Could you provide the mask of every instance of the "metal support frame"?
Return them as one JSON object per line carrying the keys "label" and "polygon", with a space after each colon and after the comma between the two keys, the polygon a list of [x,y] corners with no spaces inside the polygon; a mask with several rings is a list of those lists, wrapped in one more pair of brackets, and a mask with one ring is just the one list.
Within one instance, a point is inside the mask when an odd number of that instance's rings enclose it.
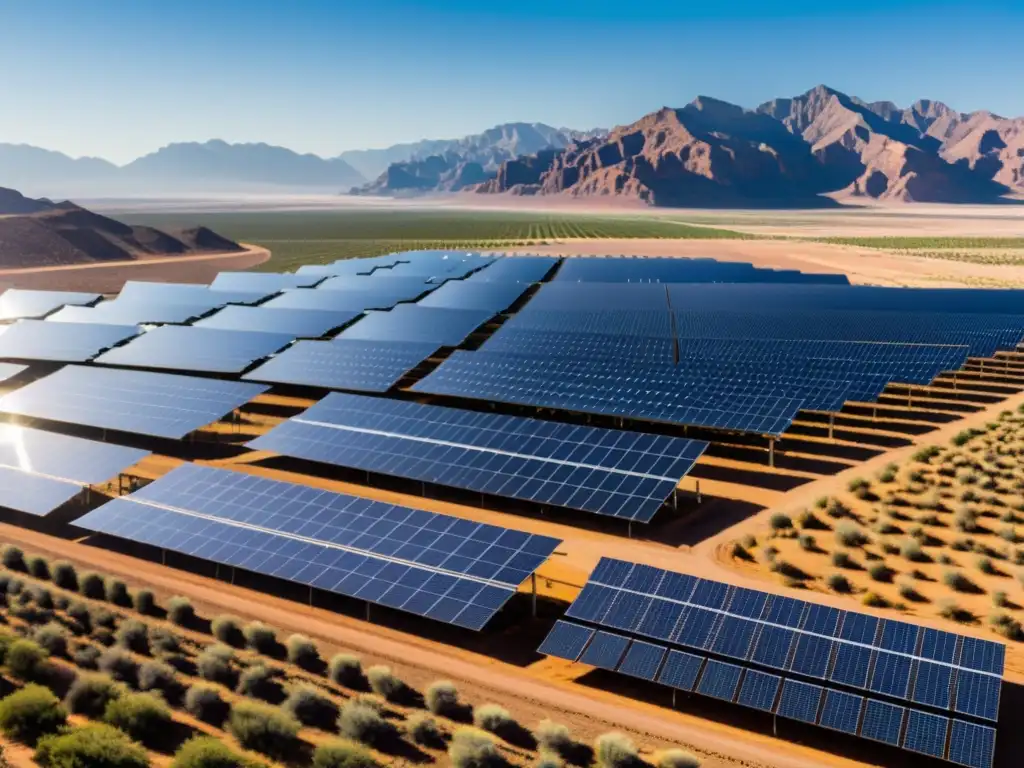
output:
{"label": "metal support frame", "polygon": [[835,417],[835,413],[829,413],[829,420],[828,439],[834,439]]}
{"label": "metal support frame", "polygon": [[531,574],[531,614],[533,618],[537,618],[537,580],[536,571]]}
{"label": "metal support frame", "polygon": [[700,488],[700,482],[698,478],[695,482],[696,500],[698,505],[702,503],[702,496]]}
{"label": "metal support frame", "polygon": [[775,466],[775,437],[769,437],[768,461],[769,467],[774,468]]}

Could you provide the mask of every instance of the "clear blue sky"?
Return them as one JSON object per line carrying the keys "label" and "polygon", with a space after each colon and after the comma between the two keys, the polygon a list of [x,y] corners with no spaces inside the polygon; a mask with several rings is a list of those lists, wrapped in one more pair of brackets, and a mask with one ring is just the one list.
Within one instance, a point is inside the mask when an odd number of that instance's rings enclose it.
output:
{"label": "clear blue sky", "polygon": [[774,96],[795,95],[821,82],[869,100],[889,99],[904,104],[923,97],[940,99],[961,110],[987,109],[1008,115],[1024,115],[1024,0],[861,0],[837,4],[815,0],[764,0],[608,2],[601,0],[423,0],[90,0],[0,1],[0,141],[30,143],[76,155],[93,155],[123,162],[177,140],[264,141],[331,157],[343,150],[475,132],[501,122],[521,120],[584,128],[627,123],[662,105],[681,106],[700,93],[751,106]]}

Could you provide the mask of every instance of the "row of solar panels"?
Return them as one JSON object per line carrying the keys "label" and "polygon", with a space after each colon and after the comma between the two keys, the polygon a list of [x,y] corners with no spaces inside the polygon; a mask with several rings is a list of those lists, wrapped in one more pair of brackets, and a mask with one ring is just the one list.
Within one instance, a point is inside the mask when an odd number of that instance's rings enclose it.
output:
{"label": "row of solar panels", "polygon": [[562,542],[556,539],[444,515],[215,468],[185,464],[131,495],[113,500],[79,518],[75,524],[84,529],[389,607],[479,631]]}
{"label": "row of solar panels", "polygon": [[[997,721],[1006,651],[1002,644],[752,590],[635,563],[603,558],[565,616],[573,621],[559,622],[541,645],[541,652],[723,699],[980,768],[988,768],[993,756],[995,729],[983,724],[939,714],[951,712],[981,721]],[[866,691],[866,697],[849,689]]]}

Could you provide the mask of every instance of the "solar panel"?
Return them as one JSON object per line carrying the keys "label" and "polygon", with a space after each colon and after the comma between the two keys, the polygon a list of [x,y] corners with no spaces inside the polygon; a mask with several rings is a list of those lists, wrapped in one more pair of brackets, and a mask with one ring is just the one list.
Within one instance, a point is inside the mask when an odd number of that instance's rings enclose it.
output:
{"label": "solar panel", "polygon": [[262,272],[247,272],[225,271],[219,273],[210,285],[211,289],[215,291],[227,291],[260,293],[265,295],[274,293],[289,288],[310,287],[315,285],[324,278],[314,275],[288,274]]}
{"label": "solar panel", "polygon": [[466,280],[475,282],[486,281],[512,281],[526,283],[540,282],[560,261],[559,257],[519,255],[492,259],[488,265],[483,269],[470,275]]}
{"label": "solar panel", "polygon": [[699,656],[670,649],[657,681],[670,687],[686,691],[692,691],[698,674],[705,659]]}
{"label": "solar panel", "polygon": [[[212,308],[230,303],[247,304],[259,302],[268,296],[268,290],[234,290],[225,288],[214,291],[209,286],[197,284],[141,281],[130,280],[125,282],[119,294],[119,299],[158,304],[168,304],[201,305]],[[277,292],[272,289],[269,293]]]}
{"label": "solar panel", "polygon": [[658,364],[669,365],[673,363],[675,348],[673,340],[668,338],[518,329],[506,322],[480,347],[483,351],[531,357],[552,358],[574,358],[579,359],[610,358],[622,361],[635,361],[647,364]]}
{"label": "solar panel", "polygon": [[330,342],[300,341],[247,374],[243,378],[255,381],[330,389],[342,389],[372,392],[385,392],[396,384],[411,370],[437,351],[437,345],[432,343],[347,340],[337,339]]}
{"label": "solar panel", "polygon": [[0,428],[0,466],[24,472],[77,483],[81,485],[95,485],[106,482],[149,455],[147,451],[9,424],[2,424]]}
{"label": "solar panel", "polygon": [[607,632],[599,631],[594,636],[579,659],[581,663],[609,670],[613,670],[617,667],[623,656],[629,643],[629,638]]}
{"label": "solar panel", "polygon": [[329,311],[361,314],[365,310],[391,308],[397,301],[385,292],[374,292],[331,290],[326,290],[321,287],[316,289],[290,289],[259,305],[263,308],[274,309],[295,309]]}
{"label": "solar panel", "polygon": [[655,678],[667,651],[664,647],[635,639],[630,646],[618,670],[624,674],[643,679],[653,681]]}
{"label": "solar panel", "polygon": [[64,306],[75,305],[88,305],[101,299],[101,294],[79,292],[49,291],[9,288],[0,295],[0,320],[9,320],[23,318],[41,318]]}
{"label": "solar panel", "polygon": [[0,363],[0,382],[5,382],[19,375],[28,369],[29,366],[10,363]]}
{"label": "solar panel", "polygon": [[293,337],[286,334],[166,325],[155,328],[124,345],[99,356],[96,360],[98,364],[217,373],[240,373],[258,360],[268,357],[293,341]]}
{"label": "solar panel", "polygon": [[865,707],[861,733],[862,737],[896,746],[899,742],[903,719],[906,709],[902,707],[873,699],[867,699]]}
{"label": "solar panel", "polygon": [[519,585],[548,558],[560,541],[463,519],[205,466],[185,464],[129,496],[113,500],[76,521],[76,526],[373,602],[477,631],[515,592]]}
{"label": "solar panel", "polygon": [[401,304],[386,312],[369,312],[339,335],[338,339],[354,339],[376,341],[402,341],[434,343],[438,346],[457,347],[472,333],[494,315],[492,310],[438,308],[409,304]]}
{"label": "solar panel", "polygon": [[47,322],[103,324],[122,325],[120,326],[166,323],[185,323],[200,317],[213,309],[208,303],[177,304],[148,302],[142,299],[118,299],[102,302],[93,307],[68,306],[47,317]]}
{"label": "solar panel", "polygon": [[28,473],[7,467],[0,466],[0,506],[35,516],[45,516],[77,496],[82,490],[82,486],[75,483]]}
{"label": "solar panel", "polygon": [[218,328],[227,330],[254,331],[287,334],[297,338],[315,339],[324,336],[329,332],[345,325],[359,316],[360,312],[299,309],[289,309],[230,305],[195,323],[195,327]]}
{"label": "solar panel", "polygon": [[697,688],[698,693],[731,702],[735,697],[741,674],[743,670],[739,666],[709,659],[706,663]]}
{"label": "solar panel", "polygon": [[1001,675],[1005,664],[1005,645],[983,640],[970,636],[964,636],[962,640],[960,666],[969,669]]}
{"label": "solar panel", "polygon": [[574,662],[578,659],[584,648],[595,633],[595,630],[565,621],[557,621],[554,626],[538,649],[539,653],[569,660]]}
{"label": "solar panel", "polygon": [[816,724],[818,720],[818,712],[824,691],[822,687],[793,680],[788,678],[784,683],[782,693],[776,711],[779,716],[797,720],[811,724]]}
{"label": "solar panel", "polygon": [[42,320],[21,320],[0,330],[0,358],[62,362],[83,362],[91,359],[101,352],[138,334],[136,326],[126,326],[95,324],[80,324],[65,326]]}
{"label": "solar panel", "polygon": [[218,420],[264,391],[265,387],[254,384],[203,379],[169,374],[66,365],[56,372],[29,384],[0,398],[0,411],[28,417],[174,439],[179,439],[191,432]]}
{"label": "solar panel", "polygon": [[303,459],[440,484],[646,522],[658,511],[706,448],[706,443],[663,436],[603,429],[354,395],[333,394],[249,444],[254,450],[267,450]]}
{"label": "solar panel", "polygon": [[996,732],[994,728],[974,724],[959,720],[953,720],[949,747],[948,760],[955,763],[973,768],[988,768],[992,765],[994,758]]}
{"label": "solar panel", "polygon": [[513,282],[471,282],[459,280],[450,280],[428,295],[417,302],[418,306],[457,309],[489,311],[492,315],[505,311],[519,300],[529,286],[525,283]]}
{"label": "solar panel", "polygon": [[747,669],[736,701],[740,704],[767,712],[773,711],[777,694],[781,681],[781,677],[753,670]]}
{"label": "solar panel", "polygon": [[864,701],[863,697],[836,690],[827,690],[825,698],[825,702],[821,712],[819,724],[824,727],[850,734],[856,735],[859,726],[860,716]]}
{"label": "solar panel", "polygon": [[845,275],[804,273],[793,270],[777,270],[757,267],[745,262],[726,262],[708,258],[609,257],[604,256],[597,258],[577,257],[565,260],[555,278],[557,282],[600,283],[795,283],[844,284],[849,282]]}
{"label": "solar panel", "polygon": [[911,709],[908,714],[906,731],[902,748],[934,757],[943,758],[946,751],[946,738],[949,726],[949,719],[944,717]]}
{"label": "solar panel", "polygon": [[1001,677],[968,670],[961,669],[957,672],[956,685],[956,696],[954,709],[958,712],[993,721],[998,720],[998,712],[1001,688]]}
{"label": "solar panel", "polygon": [[357,276],[353,275],[333,277],[327,279],[317,287],[317,291],[331,291],[349,297],[364,296],[365,308],[387,309],[401,302],[412,302],[435,289],[436,285],[429,284],[424,277],[412,276],[393,276],[390,270],[380,270],[372,275],[366,276]]}
{"label": "solar panel", "polygon": [[952,680],[954,668],[944,664],[933,663],[922,661],[917,664],[914,687],[911,699],[918,703],[932,706],[941,709],[949,709]]}

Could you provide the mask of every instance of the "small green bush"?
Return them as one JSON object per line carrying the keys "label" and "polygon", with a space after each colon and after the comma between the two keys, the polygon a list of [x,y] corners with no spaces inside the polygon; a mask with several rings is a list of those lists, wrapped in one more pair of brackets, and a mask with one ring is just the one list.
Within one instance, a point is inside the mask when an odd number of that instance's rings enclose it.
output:
{"label": "small green bush", "polygon": [[496,704],[485,704],[474,709],[473,716],[474,725],[483,730],[488,731],[504,738],[518,731],[521,727],[506,709]]}
{"label": "small green bush", "polygon": [[817,545],[815,537],[809,534],[804,533],[799,536],[799,543],[803,550],[812,552],[817,550]]}
{"label": "small green bush", "polygon": [[58,587],[71,591],[78,591],[78,579],[76,567],[72,563],[65,561],[58,561],[52,565],[51,577],[54,584]]}
{"label": "small green bush", "polygon": [[889,601],[882,596],[874,592],[869,591],[861,598],[861,602],[866,606],[880,608],[884,608],[889,607]]}
{"label": "small green bush", "polygon": [[577,765],[589,765],[589,756],[581,757],[582,745],[575,741],[568,727],[548,719],[543,719],[533,731],[539,750],[543,753],[552,753],[565,760]]}
{"label": "small green bush", "polygon": [[157,611],[156,601],[153,591],[149,589],[139,589],[134,594],[133,599],[135,610],[144,615],[151,616],[156,615]]}
{"label": "small green bush", "polygon": [[233,647],[240,648],[244,647],[246,643],[244,634],[241,629],[241,622],[237,617],[229,615],[223,615],[215,617],[211,624],[211,630],[214,637],[219,641]]}
{"label": "small green bush", "polygon": [[350,699],[342,707],[338,722],[339,731],[347,737],[368,745],[378,747],[385,747],[396,740],[398,736],[397,728],[382,716],[379,710],[366,702],[358,699]]}
{"label": "small green bush", "polygon": [[132,599],[126,584],[123,580],[111,577],[105,580],[105,597],[108,602],[121,607],[129,608],[133,607]]}
{"label": "small green bush", "polygon": [[992,598],[993,604],[997,607],[1007,607],[1011,604],[1009,598],[1006,592],[1000,591],[993,592]]}
{"label": "small green bush", "polygon": [[281,707],[303,725],[324,730],[332,730],[339,715],[339,708],[334,702],[312,686],[304,685],[293,689]]}
{"label": "small green bush", "polygon": [[4,662],[12,676],[26,682],[39,680],[45,673],[47,666],[47,652],[32,640],[19,639],[12,642],[7,648],[4,658]]}
{"label": "small green bush", "polygon": [[929,445],[918,449],[912,456],[912,460],[918,463],[929,463],[931,459],[936,457],[941,453],[941,449],[937,446],[933,445]]}
{"label": "small green bush", "polygon": [[375,768],[379,765],[370,753],[355,744],[340,740],[319,744],[313,753],[312,768]]}
{"label": "small green bush", "polygon": [[198,657],[196,663],[199,674],[203,679],[233,688],[237,684],[238,674],[234,662],[234,653],[229,647],[222,645],[208,646]]}
{"label": "small green bush", "polygon": [[191,603],[187,598],[180,596],[173,596],[168,600],[167,607],[167,614],[168,618],[171,622],[180,626],[188,627],[194,624],[196,619],[195,611]]}
{"label": "small green bush", "polygon": [[0,731],[8,738],[33,746],[46,734],[57,733],[67,722],[67,713],[57,697],[48,689],[40,685],[30,684],[0,700]]}
{"label": "small green bush", "polygon": [[142,622],[131,618],[122,622],[115,632],[115,639],[117,644],[126,650],[145,655],[150,652],[149,643],[148,627]]}
{"label": "small green bush", "polygon": [[109,702],[103,716],[104,721],[124,732],[131,738],[150,746],[159,741],[166,732],[171,723],[171,713],[167,705],[159,695],[151,692],[128,693]]}
{"label": "small green bush", "polygon": [[675,749],[669,749],[659,755],[656,764],[658,768],[700,768],[701,763],[699,759],[691,753],[683,750]]}
{"label": "small green bush", "polygon": [[42,580],[50,580],[50,565],[48,560],[41,556],[31,556],[26,559],[26,569],[29,574],[35,578]]}
{"label": "small green bush", "polygon": [[181,687],[176,671],[168,665],[160,661],[150,660],[142,663],[139,667],[137,675],[138,690],[145,691],[157,690],[167,695],[172,695],[178,692]]}
{"label": "small green bush", "polygon": [[[885,483],[892,483],[896,478],[896,474],[898,470],[898,464],[890,463],[877,474],[878,481]],[[861,486],[856,487],[849,490],[854,491],[858,490]],[[851,480],[851,485],[854,483]],[[868,481],[862,481],[866,483]]]}
{"label": "small green bush", "polygon": [[122,732],[106,724],[90,724],[61,733],[43,737],[38,743],[34,759],[41,768],[149,768],[150,763],[147,751]]}
{"label": "small green bush", "polygon": [[976,567],[982,572],[989,575],[998,575],[998,570],[994,564],[990,557],[983,556],[976,559]]}
{"label": "small green bush", "polygon": [[408,734],[415,743],[430,748],[442,748],[445,743],[445,732],[433,717],[425,713],[415,713],[408,718],[406,726]]}
{"label": "small green bush", "polygon": [[9,544],[4,546],[0,552],[0,561],[4,568],[13,571],[25,572],[27,569],[23,551],[19,547]]}
{"label": "small green bush", "polygon": [[401,699],[407,692],[407,688],[404,682],[394,675],[389,667],[382,665],[377,665],[369,668],[366,673],[371,689],[376,693],[389,701],[395,701]]}
{"label": "small green bush", "polygon": [[843,546],[850,547],[861,547],[869,542],[869,538],[859,526],[849,522],[844,522],[837,526],[835,534],[837,542]]}
{"label": "small green bush", "polygon": [[181,649],[181,645],[180,638],[172,631],[163,627],[155,627],[150,630],[149,639],[150,652],[154,653],[165,654],[173,654],[178,653]]}
{"label": "small green bush", "polygon": [[243,632],[246,646],[256,652],[265,655],[272,655],[277,651],[278,647],[277,633],[275,629],[260,622],[251,622],[244,627]]}
{"label": "small green bush", "polygon": [[65,704],[70,712],[92,718],[100,717],[104,713],[109,702],[123,695],[126,691],[123,685],[117,683],[109,676],[105,674],[86,672],[78,675],[72,684],[65,698]]}
{"label": "small green bush", "polygon": [[175,754],[171,768],[257,768],[256,764],[251,760],[235,752],[217,738],[201,735],[195,735],[182,745]]}
{"label": "small green bush", "polygon": [[184,709],[197,719],[219,727],[227,718],[231,707],[222,696],[219,688],[201,683],[196,683],[187,690],[184,699]]}
{"label": "small green bush", "polygon": [[932,559],[923,550],[919,541],[913,538],[908,538],[900,545],[900,554],[906,559],[911,562],[928,562]]}
{"label": "small green bush", "polygon": [[308,638],[299,634],[293,634],[287,640],[286,644],[288,661],[305,670],[312,671],[320,669],[323,663],[316,645]]}
{"label": "small green bush", "polygon": [[637,765],[640,760],[635,746],[629,738],[620,733],[613,732],[601,735],[595,742],[595,758],[599,768],[630,768]]}
{"label": "small green bush", "polygon": [[51,656],[66,657],[68,652],[69,633],[63,625],[55,620],[35,629],[31,638]]}
{"label": "small green bush", "polygon": [[328,678],[337,684],[352,689],[361,689],[366,683],[360,659],[355,656],[347,654],[337,654],[331,658],[328,668]]}
{"label": "small green bush", "polygon": [[854,562],[847,551],[837,550],[832,553],[831,561],[834,566],[843,568],[852,569],[858,567],[855,561]]}
{"label": "small green bush", "polygon": [[116,680],[134,686],[137,680],[139,665],[129,652],[120,647],[111,647],[102,652],[97,661],[98,668]]}
{"label": "small green bush", "polygon": [[457,688],[452,682],[445,680],[432,683],[427,689],[425,696],[425,702],[428,710],[436,715],[458,719],[466,706],[460,702]]}
{"label": "small green bush", "polygon": [[80,668],[86,670],[94,670],[98,668],[98,659],[101,654],[100,649],[95,646],[89,644],[85,644],[78,647],[73,654],[72,658],[75,665]]}
{"label": "small green bush", "polygon": [[453,768],[504,768],[507,763],[493,739],[485,733],[472,728],[462,727],[454,732],[448,751],[450,761]]}
{"label": "small green bush", "polygon": [[277,677],[277,672],[262,665],[256,665],[245,669],[240,675],[236,690],[240,694],[273,703],[280,700],[282,696],[282,689]]}
{"label": "small green bush", "polygon": [[901,579],[897,586],[899,595],[903,598],[915,602],[922,602],[924,599],[913,580],[907,579]]}
{"label": "small green bush", "polygon": [[253,750],[272,757],[283,757],[290,753],[294,747],[300,724],[291,717],[276,707],[257,702],[244,701],[234,705],[228,720],[227,729],[238,741],[243,748]]}
{"label": "small green bush", "polygon": [[777,512],[770,517],[769,524],[772,529],[776,531],[780,531],[790,529],[793,527],[793,522],[789,516],[781,512]]}
{"label": "small green bush", "polygon": [[829,589],[841,594],[846,594],[850,592],[852,588],[850,583],[846,576],[836,573],[828,576],[826,580],[826,583]]}
{"label": "small green bush", "polygon": [[942,580],[945,585],[954,590],[960,592],[972,592],[977,590],[976,585],[967,577],[957,570],[947,569],[942,573]]}
{"label": "small green bush", "polygon": [[105,584],[102,576],[94,572],[86,572],[79,578],[79,592],[85,597],[91,599],[105,599]]}

